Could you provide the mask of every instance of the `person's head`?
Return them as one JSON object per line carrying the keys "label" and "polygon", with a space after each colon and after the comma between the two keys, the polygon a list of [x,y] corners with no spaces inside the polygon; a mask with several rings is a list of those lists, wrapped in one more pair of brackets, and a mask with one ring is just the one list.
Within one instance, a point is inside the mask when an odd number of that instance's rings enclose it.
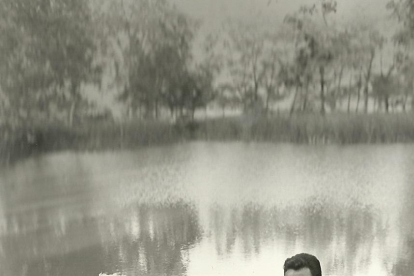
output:
{"label": "person's head", "polygon": [[301,253],[287,259],[284,264],[284,275],[287,276],[322,276],[322,272],[319,260],[315,256],[305,253]]}

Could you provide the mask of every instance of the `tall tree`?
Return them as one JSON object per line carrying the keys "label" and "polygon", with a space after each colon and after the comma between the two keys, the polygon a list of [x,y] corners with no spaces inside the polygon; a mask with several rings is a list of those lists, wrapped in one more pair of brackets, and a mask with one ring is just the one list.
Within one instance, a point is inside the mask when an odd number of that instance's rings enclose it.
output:
{"label": "tall tree", "polygon": [[412,44],[414,37],[414,1],[410,0],[390,0],[387,5],[387,7],[391,12],[394,17],[401,23],[400,29],[396,33],[394,39],[399,43],[406,44]]}
{"label": "tall tree", "polygon": [[5,0],[0,2],[0,14],[2,18],[0,25],[0,84],[14,109],[27,112],[49,110],[50,101],[67,108],[68,122],[72,126],[75,109],[81,98],[80,89],[82,82],[86,81],[91,77],[94,47],[92,36],[90,11],[88,2],[81,0]]}
{"label": "tall tree", "polygon": [[255,24],[236,22],[236,24],[232,23],[227,26],[227,36],[226,47],[228,60],[227,65],[228,71],[235,89],[233,90],[238,92],[245,110],[253,107],[260,103],[262,99],[260,95],[264,73],[263,61],[264,55],[263,55],[265,40],[266,40],[264,31],[262,30]]}
{"label": "tall tree", "polygon": [[[320,8],[314,5],[310,7],[304,6],[296,13],[287,17],[286,22],[292,26],[296,34],[295,38],[296,52],[295,61],[296,71],[298,75],[298,84],[297,90],[305,83],[304,80],[310,79],[309,73],[314,72],[318,72],[318,76],[320,88],[320,111],[323,116],[326,112],[325,107],[327,87],[327,67],[333,62],[332,39],[332,28],[328,23],[326,17],[328,14],[335,11],[334,5],[322,0]],[[324,26],[318,23],[315,16],[320,10],[322,11]]]}
{"label": "tall tree", "polygon": [[399,28],[396,32],[393,38],[394,42],[400,47],[401,47],[404,58],[398,65],[397,68],[398,73],[402,76],[402,90],[404,91],[403,106],[403,110],[405,110],[405,106],[409,96],[411,94],[413,106],[414,106],[413,86],[412,81],[414,77],[412,66],[414,62],[414,56],[412,55],[414,44],[414,1],[410,0],[392,0],[388,3],[387,7],[392,13],[395,19],[400,23]]}
{"label": "tall tree", "polygon": [[107,0],[108,6],[100,11],[101,22],[107,20],[103,28],[104,45],[108,45],[107,54],[116,53],[113,63],[116,73],[115,80],[119,79],[118,86],[120,100],[126,104],[131,114],[135,114],[140,108],[146,117],[153,117],[158,118],[161,106],[167,105],[171,110],[175,108],[180,100],[179,83],[192,58],[191,54],[193,37],[198,24],[182,13],[173,8],[167,1],[161,0],[150,1],[146,0],[135,1],[131,0],[121,0],[119,5],[118,1]]}
{"label": "tall tree", "polygon": [[363,44],[363,48],[365,53],[366,59],[366,69],[364,77],[365,77],[365,83],[363,91],[364,95],[364,113],[368,113],[369,89],[370,84],[373,71],[373,63],[379,49],[383,46],[384,42],[384,38],[377,30],[368,28],[364,30],[361,34],[362,34],[361,41]]}

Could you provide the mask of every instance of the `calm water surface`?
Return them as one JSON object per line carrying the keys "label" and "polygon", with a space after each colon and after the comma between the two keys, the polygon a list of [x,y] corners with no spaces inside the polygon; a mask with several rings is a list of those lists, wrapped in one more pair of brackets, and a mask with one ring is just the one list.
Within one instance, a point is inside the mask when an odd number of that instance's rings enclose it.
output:
{"label": "calm water surface", "polygon": [[8,276],[85,275],[97,276],[100,272],[109,274],[118,272],[128,275],[283,275],[282,265],[286,258],[301,251],[313,253],[321,259],[324,275],[414,275],[414,146],[402,145],[385,146],[317,147],[286,145],[230,143],[194,143],[122,152],[92,153],[58,153],[25,160],[7,169],[0,169],[0,275]]}

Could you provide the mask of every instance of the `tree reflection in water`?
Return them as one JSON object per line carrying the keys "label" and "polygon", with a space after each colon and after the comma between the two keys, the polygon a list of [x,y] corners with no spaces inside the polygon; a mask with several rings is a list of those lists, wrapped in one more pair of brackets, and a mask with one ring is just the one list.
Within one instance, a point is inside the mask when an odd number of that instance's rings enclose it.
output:
{"label": "tree reflection in water", "polygon": [[414,271],[414,225],[412,217],[413,217],[414,203],[414,173],[411,168],[407,169],[408,173],[406,179],[408,183],[405,193],[404,203],[403,205],[404,207],[399,219],[400,220],[399,227],[401,233],[402,241],[398,245],[400,258],[398,260],[394,265],[392,271],[395,276],[413,275]]}
{"label": "tree reflection in water", "polygon": [[379,269],[390,274],[390,266],[393,260],[387,260],[385,255],[375,251],[377,247],[385,247],[389,245],[386,240],[387,234],[390,229],[375,213],[373,209],[355,204],[352,208],[345,208],[327,203],[309,202],[299,206],[286,207],[282,209],[275,207],[271,208],[252,203],[241,206],[231,208],[215,205],[209,211],[209,225],[216,249],[218,255],[230,255],[234,253],[235,245],[239,243],[246,257],[259,256],[263,247],[275,246],[277,251],[284,252],[284,256],[290,256],[297,250],[312,252],[324,260],[323,265],[326,275],[355,275],[364,271],[369,272],[372,264],[379,261],[382,265]]}
{"label": "tree reflection in water", "polygon": [[[1,249],[0,253],[3,275],[97,275],[101,272],[111,273],[122,272],[128,275],[186,275],[191,256],[191,250],[203,239],[209,239],[217,254],[225,257],[236,253],[240,250],[245,259],[261,255],[264,247],[274,246],[287,257],[299,249],[312,252],[323,260],[323,268],[327,275],[354,275],[369,270],[369,266],[379,260],[382,265],[381,270],[398,275],[407,275],[412,269],[413,246],[412,237],[405,233],[406,243],[403,247],[406,252],[405,257],[394,264],[394,259],[387,260],[385,252],[388,245],[386,237],[392,229],[378,217],[373,209],[355,204],[352,208],[345,208],[328,203],[315,200],[300,205],[282,208],[265,206],[255,203],[249,203],[236,206],[211,205],[208,214],[207,225],[200,225],[200,216],[195,205],[181,201],[165,204],[137,204],[111,216],[87,217],[67,223],[64,232],[56,231],[55,227],[28,232],[9,234],[0,238]],[[412,234],[412,224],[408,223],[406,230]],[[36,217],[44,217],[40,209]]]}
{"label": "tree reflection in water", "polygon": [[[167,159],[162,150],[114,154],[61,154],[29,161],[0,174],[0,271],[2,276],[47,275],[95,275],[119,272],[128,275],[200,275],[210,268],[210,274],[265,275],[274,275],[280,271],[285,258],[301,251],[312,252],[321,259],[325,275],[391,275],[400,276],[412,274],[414,253],[414,229],[412,216],[414,192],[412,166],[414,148],[366,149],[344,149],[328,148],[323,152],[309,148],[271,147],[217,146],[213,152],[209,146],[194,146],[186,151],[178,146]],[[216,158],[219,151],[222,159]]]}
{"label": "tree reflection in water", "polygon": [[[111,240],[120,241],[118,246],[110,246],[105,249],[110,256],[118,256],[120,263],[125,263],[127,269],[132,269],[131,273],[138,273],[154,275],[185,275],[188,259],[188,252],[201,237],[198,221],[194,208],[190,205],[185,203],[177,203],[170,205],[150,206],[146,205],[140,206],[131,212],[130,216],[136,216],[131,220],[118,221],[116,220],[111,222],[111,231],[107,232],[108,228],[103,228],[106,232],[102,236],[109,236]],[[120,234],[118,233],[123,233],[124,237],[112,237]]]}
{"label": "tree reflection in water", "polygon": [[[38,232],[18,235],[0,239],[3,250],[1,255],[2,275],[97,275],[101,272],[114,273],[114,272],[139,273],[147,275],[185,275],[188,259],[188,251],[197,241],[201,236],[196,214],[193,207],[184,203],[177,203],[172,205],[162,206],[138,205],[130,208],[120,216],[101,218],[84,219],[68,226],[65,235],[60,235],[52,230],[42,234]],[[2,254],[6,252],[16,252],[16,249],[21,254]],[[37,252],[31,249],[41,250]]]}

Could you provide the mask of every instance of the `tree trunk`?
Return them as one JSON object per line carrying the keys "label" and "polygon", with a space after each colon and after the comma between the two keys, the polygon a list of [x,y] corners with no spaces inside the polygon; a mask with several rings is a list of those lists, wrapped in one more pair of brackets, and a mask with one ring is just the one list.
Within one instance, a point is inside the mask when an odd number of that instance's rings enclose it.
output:
{"label": "tree trunk", "polygon": [[121,122],[120,125],[120,144],[122,150],[124,146],[124,129],[123,122]]}
{"label": "tree trunk", "polygon": [[369,93],[368,95],[369,89],[369,84],[371,76],[373,61],[375,57],[375,52],[373,49],[371,52],[371,56],[367,73],[366,78],[366,80],[364,90],[364,112],[367,113],[368,113],[368,107]]}
{"label": "tree trunk", "polygon": [[178,119],[180,116],[180,110],[175,108],[174,111],[174,115],[175,121],[178,121]]}
{"label": "tree trunk", "polygon": [[361,90],[359,87],[357,93],[357,97],[356,110],[355,110],[357,114],[358,112],[359,107]]}
{"label": "tree trunk", "polygon": [[265,106],[265,115],[268,116],[269,109],[270,97],[270,91],[268,90],[270,90],[268,87],[267,92]]}
{"label": "tree trunk", "polygon": [[294,111],[297,98],[299,89],[299,85],[297,85],[295,89],[294,100],[293,98],[292,104],[290,110],[290,115],[291,117]]}
{"label": "tree trunk", "polygon": [[306,112],[308,101],[309,86],[309,82],[307,82],[305,88],[305,92],[303,104],[302,109],[303,112]]}
{"label": "tree trunk", "polygon": [[356,109],[356,113],[358,113],[359,106],[361,94],[362,86],[362,71],[360,71],[357,88],[357,100]]}
{"label": "tree trunk", "polygon": [[353,77],[352,74],[349,80],[348,91],[348,98],[347,109],[347,113],[350,113],[350,106],[352,91],[352,85]]}
{"label": "tree trunk", "polygon": [[[342,65],[340,70],[338,84],[337,82],[336,94],[334,98],[335,102],[337,101],[337,97],[342,96],[340,95],[341,93],[341,87],[343,75],[344,69],[344,65],[343,67]],[[340,98],[340,107],[342,107],[342,98]]]}
{"label": "tree trunk", "polygon": [[364,113],[368,113],[368,100],[369,102],[368,89],[366,85],[363,92],[364,92]]}
{"label": "tree trunk", "polygon": [[[302,110],[304,112],[306,112],[307,108],[308,100],[308,95],[306,91],[303,103]],[[305,90],[307,91],[307,89]]]}
{"label": "tree trunk", "polygon": [[388,96],[384,96],[384,100],[385,108],[386,113],[389,113],[389,97]]}
{"label": "tree trunk", "polygon": [[77,105],[77,97],[79,86],[73,81],[72,80],[71,87],[71,97],[73,97],[73,101],[72,101],[69,113],[68,124],[69,122],[69,127],[72,128],[73,126],[74,117],[76,105]]}
{"label": "tree trunk", "polygon": [[406,106],[408,97],[409,96],[405,95],[403,100],[402,103],[402,109],[405,114],[406,111]]}
{"label": "tree trunk", "polygon": [[255,104],[258,100],[258,97],[259,83],[256,70],[256,66],[254,63],[253,68],[253,77],[254,87],[254,91],[253,100]]}
{"label": "tree trunk", "polygon": [[324,68],[325,67],[321,66],[319,72],[320,70],[320,85],[321,89],[320,91],[321,109],[321,113],[324,117],[325,113],[325,93],[324,88],[325,90],[324,70]]}
{"label": "tree trunk", "polygon": [[254,103],[256,103],[257,102],[259,97],[258,98],[258,93],[259,87],[258,82],[256,79],[254,82]]}
{"label": "tree trunk", "polygon": [[174,113],[174,108],[171,106],[167,107],[169,108],[170,114],[170,122],[175,122],[175,113],[174,115],[175,111]]}
{"label": "tree trunk", "polygon": [[159,105],[158,100],[155,100],[155,107],[154,105],[155,111],[155,119],[158,120],[159,116]]}
{"label": "tree trunk", "polygon": [[141,119],[141,120],[145,118],[145,112],[146,112],[143,106],[141,105],[140,104],[138,112],[139,114],[139,119]]}
{"label": "tree trunk", "polygon": [[128,107],[127,114],[128,119],[131,120],[132,120],[133,116],[133,111],[132,107]]}
{"label": "tree trunk", "polygon": [[74,100],[71,105],[70,111],[69,114],[69,127],[72,128],[73,126],[74,116],[76,105],[76,101]]}

